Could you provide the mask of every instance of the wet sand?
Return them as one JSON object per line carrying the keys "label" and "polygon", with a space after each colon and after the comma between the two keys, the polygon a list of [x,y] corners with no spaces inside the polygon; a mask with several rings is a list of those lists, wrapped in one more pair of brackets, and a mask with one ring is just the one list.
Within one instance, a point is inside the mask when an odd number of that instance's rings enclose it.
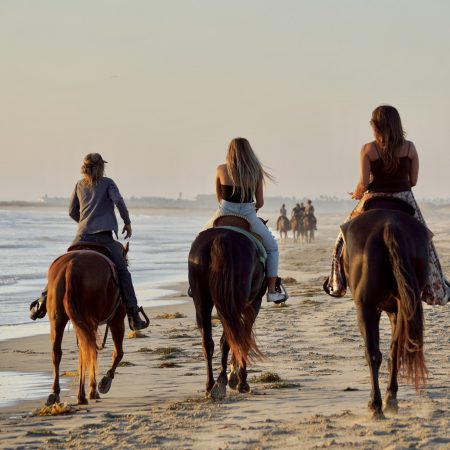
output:
{"label": "wet sand", "polygon": [[[152,325],[144,338],[125,340],[125,366],[119,368],[110,392],[72,415],[52,417],[32,417],[30,412],[43,405],[45,399],[22,402],[0,410],[0,447],[5,448],[95,448],[102,449],[125,448],[284,449],[341,447],[363,449],[450,448],[450,355],[448,331],[450,316],[449,306],[433,308],[426,306],[425,354],[430,375],[427,386],[417,395],[411,386],[400,383],[398,415],[386,415],[386,420],[374,422],[367,408],[370,392],[369,373],[350,295],[340,299],[331,299],[322,292],[321,286],[329,267],[331,251],[340,217],[319,214],[319,232],[313,244],[293,243],[291,238],[280,244],[281,264],[280,273],[295,280],[287,284],[290,295],[286,308],[264,303],[256,324],[258,343],[266,358],[253,364],[248,371],[252,390],[249,394],[237,394],[229,390],[225,401],[216,403],[204,397],[205,369],[193,304],[182,294],[170,298],[188,300],[186,304],[149,309]],[[51,373],[48,335],[0,342],[0,371]],[[450,275],[450,227],[446,211],[429,219],[428,225],[436,234],[435,241],[445,272]],[[76,372],[77,350],[73,332],[68,332],[63,342],[62,371]],[[387,316],[382,316],[381,335],[383,362],[380,379],[384,391],[387,379],[387,353],[391,333]],[[63,377],[68,391],[63,391],[61,400],[75,403],[77,380],[72,377]],[[100,356],[99,371],[102,376],[110,365],[112,345],[110,340]],[[214,327],[216,347],[214,372],[218,376],[220,325]],[[280,382],[257,382],[258,377],[267,372],[279,374]],[[178,318],[164,318],[163,313],[177,313]],[[186,285],[177,285],[178,291],[185,292]]]}

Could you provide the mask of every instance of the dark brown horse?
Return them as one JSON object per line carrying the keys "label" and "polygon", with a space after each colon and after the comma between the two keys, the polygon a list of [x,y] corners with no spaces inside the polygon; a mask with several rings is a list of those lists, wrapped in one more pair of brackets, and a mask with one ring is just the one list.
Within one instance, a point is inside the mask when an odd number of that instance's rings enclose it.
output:
{"label": "dark brown horse", "polygon": [[280,235],[280,239],[282,240],[284,234],[284,239],[288,238],[287,237],[287,234],[290,228],[290,222],[289,220],[286,216],[280,215],[277,220],[276,227],[277,231],[279,231]]}
{"label": "dark brown horse", "polygon": [[382,357],[379,347],[379,321],[382,310],[387,313],[391,324],[392,331],[389,360],[390,375],[385,402],[385,410],[397,411],[397,375],[400,368],[416,387],[425,381],[427,373],[423,351],[423,313],[421,301],[421,293],[427,280],[428,260],[428,231],[418,220],[402,211],[379,209],[377,208],[366,212],[342,226],[346,247],[344,254],[344,265],[346,275],[356,308],[359,327],[366,346],[366,355],[370,370],[372,388],[369,406],[374,412],[374,417],[383,418],[382,401],[378,379]]}
{"label": "dark brown horse", "polygon": [[[78,339],[79,351],[78,373],[79,377],[78,404],[87,404],[85,389],[85,372],[89,369],[89,399],[95,399],[100,398],[97,390],[96,375],[97,366],[98,336],[97,331],[99,324],[108,322],[111,332],[114,346],[112,367],[108,371],[99,384],[99,391],[104,394],[109,391],[116,369],[123,356],[124,319],[126,314],[125,307],[120,298],[120,292],[115,267],[109,259],[98,251],[83,249],[70,251],[56,259],[49,268],[48,277],[48,292],[47,307],[51,331],[52,358],[54,373],[54,380],[52,391],[47,400],[47,405],[59,402],[60,387],[59,382],[59,368],[62,355],[61,345],[65,326],[69,319],[72,323]],[[123,251],[128,252],[128,244]],[[84,248],[89,244],[83,243]]]}
{"label": "dark brown horse", "polygon": [[[251,356],[260,354],[256,344],[253,332],[253,325],[259,311],[266,288],[264,268],[259,259],[254,245],[249,238],[236,231],[222,228],[212,228],[200,233],[193,243],[189,255],[189,279],[196,311],[196,320],[202,336],[202,344],[207,370],[206,395],[218,400],[225,397],[227,384],[241,392],[248,392],[250,388],[247,382],[247,364]],[[211,312],[215,306],[223,328],[220,346],[222,351],[221,371],[215,383],[212,362],[214,347],[212,333]],[[232,355],[231,373],[228,382],[227,375],[228,354],[230,350]]]}
{"label": "dark brown horse", "polygon": [[303,231],[305,235],[306,243],[311,243],[313,239],[314,241],[315,222],[314,218],[309,214],[305,214],[302,219]]}

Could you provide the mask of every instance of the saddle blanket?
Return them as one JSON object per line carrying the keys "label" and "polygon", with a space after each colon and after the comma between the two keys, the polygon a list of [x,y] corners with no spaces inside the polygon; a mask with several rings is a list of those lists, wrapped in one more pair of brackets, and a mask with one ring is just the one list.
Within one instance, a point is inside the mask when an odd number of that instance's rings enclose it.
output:
{"label": "saddle blanket", "polygon": [[257,252],[258,257],[260,261],[264,266],[267,258],[267,253],[264,247],[256,235],[243,229],[239,227],[229,226],[221,226],[215,228],[220,228],[227,229],[238,232],[250,239],[254,246]]}

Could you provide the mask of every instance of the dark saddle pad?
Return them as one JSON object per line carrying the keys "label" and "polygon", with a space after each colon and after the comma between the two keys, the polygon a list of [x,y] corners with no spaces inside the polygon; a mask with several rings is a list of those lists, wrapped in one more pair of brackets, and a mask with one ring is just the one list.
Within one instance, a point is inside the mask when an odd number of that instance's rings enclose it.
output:
{"label": "dark saddle pad", "polygon": [[370,210],[377,209],[394,210],[403,212],[410,215],[414,216],[415,212],[415,208],[405,201],[401,199],[393,197],[387,197],[380,196],[376,197],[373,197],[369,199],[364,203],[363,210],[365,212]]}
{"label": "dark saddle pad", "polygon": [[110,250],[105,246],[101,244],[93,242],[79,242],[70,246],[67,251],[70,252],[70,251],[89,250],[98,252],[105,256],[109,259],[112,260],[111,255],[112,257]]}
{"label": "dark saddle pad", "polygon": [[213,227],[218,227],[229,226],[241,228],[247,231],[250,231],[250,223],[244,218],[239,216],[231,215],[223,215],[215,219]]}

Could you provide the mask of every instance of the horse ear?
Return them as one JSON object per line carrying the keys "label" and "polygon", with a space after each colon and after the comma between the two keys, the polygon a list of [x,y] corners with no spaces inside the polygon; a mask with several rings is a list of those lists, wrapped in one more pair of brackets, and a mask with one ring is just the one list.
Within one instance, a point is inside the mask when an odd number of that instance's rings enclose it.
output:
{"label": "horse ear", "polygon": [[124,251],[126,255],[127,254],[129,250],[129,242],[127,242],[124,247]]}

